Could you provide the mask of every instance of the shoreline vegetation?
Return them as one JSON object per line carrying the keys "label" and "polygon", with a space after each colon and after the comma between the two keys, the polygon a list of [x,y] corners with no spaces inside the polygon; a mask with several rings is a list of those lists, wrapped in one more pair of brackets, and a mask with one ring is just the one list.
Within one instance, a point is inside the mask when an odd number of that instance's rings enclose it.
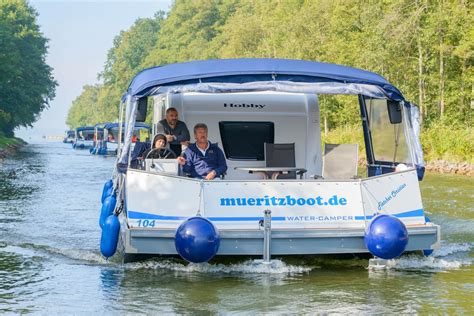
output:
{"label": "shoreline vegetation", "polygon": [[[66,122],[70,128],[117,120],[118,114],[117,104],[133,77],[145,68],[195,60],[235,58],[286,58],[333,63],[368,70],[381,75],[398,88],[407,99],[419,106],[422,129],[421,139],[428,171],[472,175],[474,146],[472,93],[474,50],[473,32],[474,16],[470,12],[473,6],[471,2],[426,0],[409,2],[393,0],[368,2],[336,0],[290,1],[212,0],[187,1],[175,0],[167,12],[159,11],[151,18],[139,18],[130,28],[117,34],[107,56],[103,70],[99,73],[100,83],[86,86],[70,107]],[[322,126],[325,132],[323,143],[363,143],[358,100],[354,95],[322,95],[319,99]],[[364,148],[359,148],[361,157],[365,157]],[[146,121],[151,122],[150,113]]]}
{"label": "shoreline vegetation", "polygon": [[[474,54],[472,2],[463,1],[443,1],[427,0],[407,2],[394,0],[367,2],[338,0],[330,2],[322,0],[306,1],[201,0],[189,1],[175,0],[167,12],[159,11],[151,18],[140,18],[128,29],[117,34],[108,52],[103,70],[98,74],[101,82],[94,85],[84,85],[82,93],[71,103],[66,122],[70,128],[117,120],[118,114],[117,103],[133,77],[141,70],[150,67],[194,60],[233,58],[288,58],[333,63],[372,71],[381,75],[402,91],[406,99],[418,103],[422,127],[421,136],[427,171],[432,172],[473,175],[474,157],[473,102]],[[49,42],[43,35],[36,20],[38,12],[25,0],[5,0],[0,2],[0,29],[5,31],[0,33],[0,64],[5,75],[0,77],[0,85],[4,91],[0,95],[0,157],[5,156],[25,143],[13,137],[13,131],[19,126],[31,126],[54,97],[57,84],[53,77],[52,68],[45,63]],[[319,98],[324,129],[323,143],[360,143],[359,157],[365,157],[357,97],[325,95]]]}
{"label": "shoreline vegetation", "polygon": [[55,96],[55,91],[57,84],[53,77],[53,70],[47,63],[48,40],[44,37],[36,20],[38,15],[34,8],[25,0],[1,0],[0,5],[0,109],[0,136],[14,138],[14,130],[19,127],[30,127],[40,117],[40,113],[49,106],[50,102]]}
{"label": "shoreline vegetation", "polygon": [[28,143],[19,138],[15,137],[8,137],[2,136],[0,133],[0,163],[6,158],[15,154],[18,149],[27,144]]}
{"label": "shoreline vegetation", "polygon": [[[474,159],[473,155],[474,149],[474,129],[466,127],[446,126],[439,125],[422,129],[421,134],[421,139],[424,155],[426,171],[431,173],[454,174],[469,176],[474,176]],[[334,129],[323,134],[322,143],[359,143],[359,166],[366,166],[366,157],[362,129],[360,125],[349,125]]]}

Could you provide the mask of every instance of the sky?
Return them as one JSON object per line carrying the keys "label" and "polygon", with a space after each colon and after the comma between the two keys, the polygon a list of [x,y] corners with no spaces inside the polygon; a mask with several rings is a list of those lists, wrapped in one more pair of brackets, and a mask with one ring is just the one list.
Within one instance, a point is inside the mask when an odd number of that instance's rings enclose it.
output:
{"label": "sky", "polygon": [[67,128],[65,122],[68,111],[73,101],[82,91],[84,85],[98,83],[97,74],[103,70],[108,50],[112,47],[114,37],[118,35],[120,31],[129,29],[138,18],[152,17],[156,11],[161,10],[169,11],[172,0],[139,1],[122,1],[100,0],[93,1],[65,0],[29,0],[30,5],[35,8],[39,15],[37,21],[44,36],[49,39],[49,49],[46,61],[53,69],[53,75],[59,85],[56,89],[56,96],[50,103],[50,107],[42,112],[41,117],[30,129],[21,128],[15,131],[15,135],[26,140],[38,139],[44,136],[62,136]]}

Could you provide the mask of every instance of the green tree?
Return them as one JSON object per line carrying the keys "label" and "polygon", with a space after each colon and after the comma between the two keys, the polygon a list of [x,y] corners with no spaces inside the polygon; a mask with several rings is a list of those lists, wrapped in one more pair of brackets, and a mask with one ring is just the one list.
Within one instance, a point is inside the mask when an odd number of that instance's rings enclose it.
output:
{"label": "green tree", "polygon": [[76,128],[82,126],[90,125],[94,125],[98,123],[103,121],[102,114],[97,106],[98,102],[99,96],[102,86],[98,85],[93,86],[89,85],[83,86],[83,92],[74,100],[70,109],[69,110],[67,118],[66,123],[70,128]]}
{"label": "green tree", "polygon": [[57,84],[52,76],[52,68],[46,64],[47,44],[47,39],[43,37],[36,22],[37,13],[27,2],[20,0],[2,0],[0,4],[0,123],[0,131],[9,136],[13,136],[13,130],[19,126],[29,126],[38,119],[41,111],[47,107],[50,101],[55,95],[55,88]]}
{"label": "green tree", "polygon": [[[473,64],[474,38],[472,7],[473,3],[465,0],[452,1],[444,0],[395,0],[373,1],[358,0],[268,1],[238,0],[177,0],[168,14],[158,13],[154,21],[140,20],[130,29],[120,34],[109,52],[106,65],[102,75],[105,83],[99,94],[98,105],[103,119],[117,117],[118,100],[132,77],[143,68],[193,60],[216,58],[263,57],[303,59],[341,64],[373,71],[380,74],[400,89],[406,98],[419,103],[426,126],[441,120],[467,126],[472,125]],[[325,96],[321,98],[321,113],[329,129],[356,122],[358,118],[357,98]]]}

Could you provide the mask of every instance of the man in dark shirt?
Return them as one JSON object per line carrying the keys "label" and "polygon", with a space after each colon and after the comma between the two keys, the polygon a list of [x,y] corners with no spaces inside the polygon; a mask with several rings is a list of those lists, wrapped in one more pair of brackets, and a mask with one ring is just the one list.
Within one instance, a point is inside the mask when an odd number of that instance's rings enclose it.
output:
{"label": "man in dark shirt", "polygon": [[167,109],[165,119],[161,120],[158,125],[156,132],[166,135],[166,139],[169,144],[171,150],[178,156],[182,153],[181,145],[187,146],[190,140],[190,136],[189,131],[185,123],[179,120],[178,119],[178,111],[172,107]]}
{"label": "man in dark shirt", "polygon": [[224,154],[217,144],[213,144],[208,141],[208,129],[206,125],[201,123],[195,125],[194,132],[196,143],[191,144],[184,153],[184,157],[178,157],[179,164],[183,166],[183,172],[188,173],[194,178],[199,178],[207,180],[211,180],[222,175],[227,169],[226,160]]}

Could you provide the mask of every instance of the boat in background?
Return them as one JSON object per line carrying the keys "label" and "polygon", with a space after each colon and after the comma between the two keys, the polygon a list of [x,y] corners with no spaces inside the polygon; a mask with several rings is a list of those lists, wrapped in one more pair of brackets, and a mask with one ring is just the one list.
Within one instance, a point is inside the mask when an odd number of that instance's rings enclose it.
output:
{"label": "boat in background", "polygon": [[67,132],[66,130],[66,135],[63,140],[63,143],[70,143],[72,144],[74,142],[75,138],[75,130],[68,130]]}
{"label": "boat in background", "polygon": [[94,127],[92,126],[84,126],[76,128],[74,141],[71,146],[75,149],[89,149],[93,147],[94,147]]}
{"label": "boat in background", "polygon": [[104,155],[101,151],[102,146],[103,148],[104,138],[104,127],[106,123],[98,123],[94,126],[93,147],[89,148],[89,152],[93,155]]}
{"label": "boat in background", "polygon": [[[121,124],[114,122],[116,123],[105,123],[97,124],[95,127],[96,140],[94,149],[90,150],[92,154],[103,155],[112,155],[116,157],[118,150],[119,139],[123,139],[124,124],[120,125]],[[132,134],[132,151],[136,143],[147,143],[150,141],[150,137],[151,129],[150,125],[140,122],[136,122]]]}
{"label": "boat in background", "polygon": [[[300,60],[266,59],[229,59],[187,62],[146,69],[136,75],[122,99],[120,116],[125,125],[123,144],[119,144],[117,161],[113,176],[104,186],[99,224],[102,229],[101,252],[107,258],[118,252],[125,262],[141,256],[179,256],[190,262],[207,262],[215,257],[236,256],[263,256],[264,262],[269,262],[272,256],[339,254],[372,254],[375,258],[392,259],[406,252],[423,252],[427,255],[440,244],[440,226],[428,221],[422,201],[419,184],[424,174],[424,162],[419,136],[418,108],[406,100],[399,90],[378,74],[344,66]],[[176,160],[167,159],[146,161],[143,169],[131,169],[132,140],[135,122],[145,120],[149,102],[153,104],[153,136],[167,109],[173,106],[191,131],[196,122],[208,125],[209,138],[223,150],[228,168],[224,179],[212,181],[190,178],[182,174]],[[319,94],[354,95],[354,106],[359,107],[364,143],[367,166],[367,176],[357,175],[358,144],[322,144]]]}

